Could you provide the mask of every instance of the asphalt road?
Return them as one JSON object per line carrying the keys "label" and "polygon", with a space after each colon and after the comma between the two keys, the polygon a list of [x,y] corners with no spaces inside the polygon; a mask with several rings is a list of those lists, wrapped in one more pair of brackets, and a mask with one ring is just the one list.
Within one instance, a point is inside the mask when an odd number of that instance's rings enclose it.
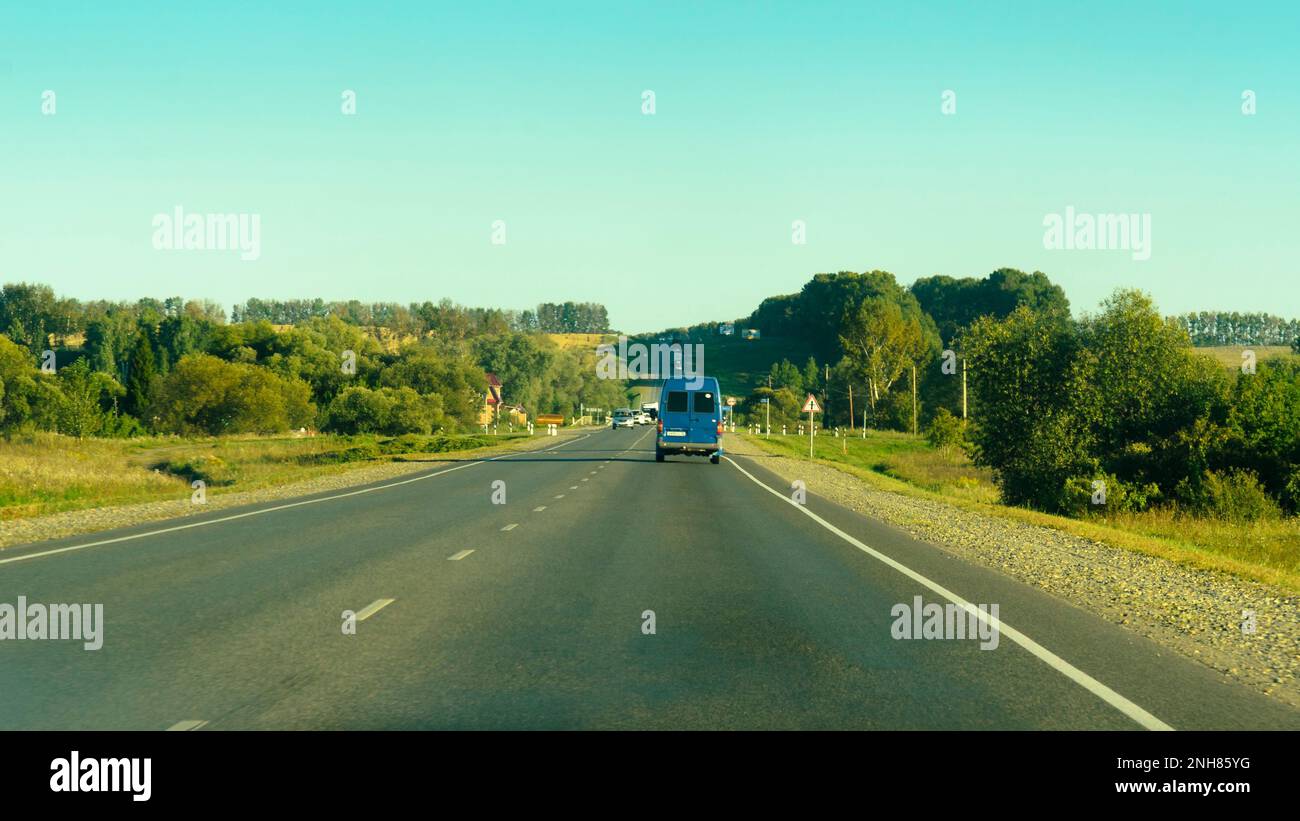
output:
{"label": "asphalt road", "polygon": [[[553,449],[489,460],[433,463],[429,472],[351,492],[213,513],[197,521],[162,523],[0,551],[0,603],[103,603],[103,649],[89,652],[75,641],[0,641],[0,729],[44,729],[569,728],[1159,729],[1300,727],[1300,713],[1111,624],[989,569],[974,566],[877,522],[821,500],[811,487],[805,508],[788,502],[789,490],[755,459],[654,461],[652,429],[634,428],[560,440]],[[973,603],[998,603],[1002,629],[997,649],[981,650],[979,640],[901,640],[890,636],[895,604],[948,601],[940,591]],[[366,616],[349,636],[342,629],[345,609]],[[506,504],[491,502],[495,481],[505,482]],[[644,611],[654,611],[655,633],[643,633]]]}

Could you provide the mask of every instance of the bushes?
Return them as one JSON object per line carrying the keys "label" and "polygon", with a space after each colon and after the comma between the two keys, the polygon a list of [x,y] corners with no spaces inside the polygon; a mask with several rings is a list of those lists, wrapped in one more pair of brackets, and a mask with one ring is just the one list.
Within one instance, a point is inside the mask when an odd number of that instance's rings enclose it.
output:
{"label": "bushes", "polygon": [[1141,484],[1126,482],[1111,474],[1101,474],[1093,477],[1072,477],[1066,480],[1061,490],[1061,494],[1055,507],[1066,514],[1077,517],[1094,514],[1143,512],[1148,509],[1162,497],[1159,487],[1153,483]]}
{"label": "bushes", "polygon": [[373,460],[385,457],[406,454],[441,453],[485,447],[502,442],[513,437],[474,435],[450,436],[439,434],[428,436],[407,434],[383,440],[366,437],[358,437],[359,441],[355,440],[346,448],[298,457],[301,464],[334,464]]}
{"label": "bushes", "polygon": [[370,389],[362,386],[353,386],[343,390],[331,403],[326,414],[325,427],[329,430],[346,434],[377,433],[395,435],[408,433],[429,434],[433,426],[443,419],[441,399],[436,396],[422,396],[410,387]]}
{"label": "bushes", "polygon": [[932,420],[927,431],[927,439],[932,447],[946,452],[955,449],[965,449],[965,425],[963,421],[958,419],[945,408],[940,408]]}
{"label": "bushes", "polygon": [[187,483],[200,480],[213,487],[234,484],[237,476],[228,463],[214,454],[166,460],[150,466],[154,470],[183,478]]}
{"label": "bushes", "polygon": [[1254,473],[1248,470],[1233,469],[1226,471],[1208,471],[1196,480],[1186,479],[1179,484],[1179,496],[1185,507],[1197,514],[1232,522],[1244,523],[1262,520],[1275,520],[1281,516],[1281,510],[1278,504],[1267,492]]}
{"label": "bushes", "polygon": [[265,368],[249,364],[231,363],[206,354],[185,356],[162,382],[153,410],[159,431],[190,435],[197,434],[272,433],[313,423],[315,409],[310,400],[310,390],[302,380],[284,378]]}
{"label": "bushes", "polygon": [[[1287,477],[1300,457],[1300,371],[1261,367],[1258,374],[1240,375],[1235,388],[1223,369],[1190,348],[1185,332],[1161,316],[1145,294],[1121,290],[1104,304],[1102,313],[1076,322],[1019,309],[1003,322],[985,318],[974,323],[966,339],[973,391],[978,398],[978,423],[973,432],[977,461],[996,470],[1005,502],[1076,514],[1093,511],[1091,483],[1095,477],[1107,482],[1107,510],[1142,510],[1160,499],[1175,499],[1189,509],[1210,511],[1213,515],[1268,516],[1267,493],[1281,496]],[[1251,481],[1236,473],[1210,474],[1211,470],[1245,469],[1254,472]]]}

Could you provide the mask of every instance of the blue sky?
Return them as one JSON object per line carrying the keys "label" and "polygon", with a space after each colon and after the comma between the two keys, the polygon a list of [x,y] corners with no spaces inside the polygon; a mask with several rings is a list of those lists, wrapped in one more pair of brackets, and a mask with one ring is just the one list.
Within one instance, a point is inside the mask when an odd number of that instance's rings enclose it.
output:
{"label": "blue sky", "polygon": [[[229,305],[252,296],[411,301],[448,297],[463,304],[520,308],[565,299],[603,302],[620,329],[638,331],[746,315],[764,296],[795,291],[816,271],[886,269],[905,284],[925,275],[979,276],[1001,266],[1044,271],[1064,287],[1076,310],[1090,310],[1117,286],[1141,287],[1168,313],[1202,309],[1257,310],[1300,316],[1300,48],[1300,13],[1293,4],[817,4],[700,3],[610,4],[221,4],[201,9],[169,4],[6,4],[0,11],[0,280],[40,281],[77,298],[206,297]],[[152,217],[180,205],[189,212],[260,214],[262,256],[246,263],[235,252],[160,252],[152,247]],[[1088,213],[1150,213],[1152,258],[1136,262],[1127,251],[1045,250],[1043,217],[1069,207]],[[356,116],[339,112],[344,88],[357,92]],[[807,244],[790,243],[793,220],[807,223]],[[1257,114],[1240,113],[1244,89],[1257,93]],[[957,114],[941,114],[941,93],[956,91]],[[42,91],[55,91],[57,114],[42,115]],[[490,243],[493,220],[506,222],[506,244]],[[641,94],[655,91],[656,114],[641,114]]]}

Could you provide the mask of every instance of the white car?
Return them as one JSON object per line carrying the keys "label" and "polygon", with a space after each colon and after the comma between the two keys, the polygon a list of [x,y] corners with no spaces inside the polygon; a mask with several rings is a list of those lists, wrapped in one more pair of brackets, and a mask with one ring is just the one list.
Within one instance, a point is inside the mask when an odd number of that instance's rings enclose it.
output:
{"label": "white car", "polygon": [[635,414],[635,423],[638,425],[649,425],[654,422],[648,413],[644,411],[637,411]]}
{"label": "white car", "polygon": [[636,423],[635,412],[630,409],[619,409],[614,411],[612,422],[612,428],[615,429],[622,427],[632,428]]}

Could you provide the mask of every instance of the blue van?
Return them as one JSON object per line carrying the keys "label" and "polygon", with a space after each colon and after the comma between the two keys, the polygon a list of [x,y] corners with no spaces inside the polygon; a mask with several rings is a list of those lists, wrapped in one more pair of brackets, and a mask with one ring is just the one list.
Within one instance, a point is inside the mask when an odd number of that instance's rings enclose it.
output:
{"label": "blue van", "polygon": [[722,455],[721,436],[723,430],[721,412],[722,400],[717,379],[712,377],[668,378],[660,388],[656,448],[656,461],[662,462],[668,454],[708,456],[713,464],[718,464]]}

